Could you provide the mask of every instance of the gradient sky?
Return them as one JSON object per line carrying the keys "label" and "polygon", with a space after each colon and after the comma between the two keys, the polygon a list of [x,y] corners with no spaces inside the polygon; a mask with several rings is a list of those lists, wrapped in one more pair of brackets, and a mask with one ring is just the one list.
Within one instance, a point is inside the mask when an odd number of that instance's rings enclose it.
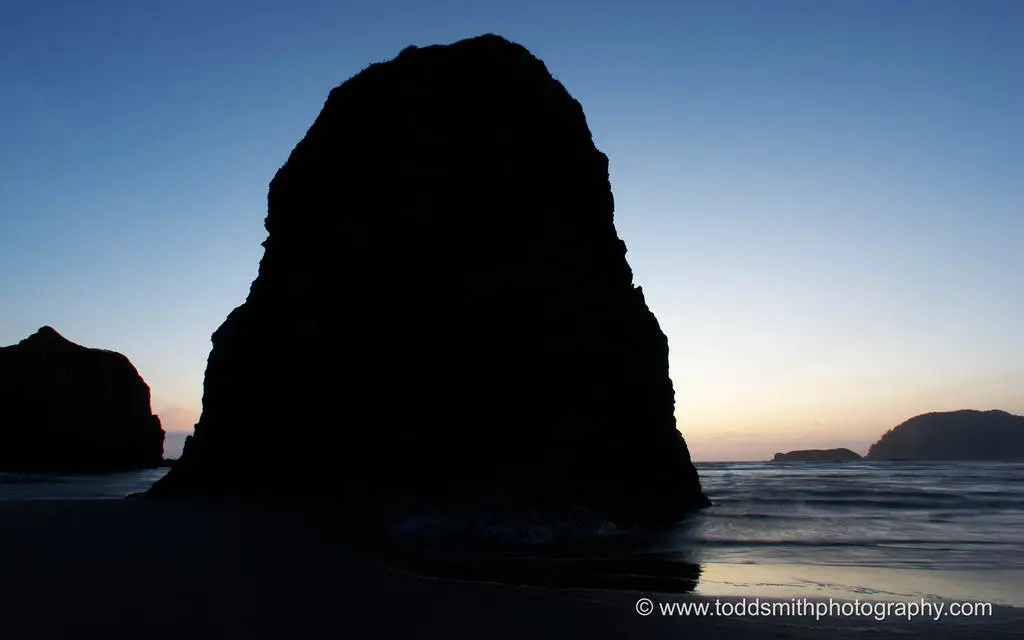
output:
{"label": "gradient sky", "polygon": [[210,334],[245,297],[262,253],[267,184],[317,115],[330,89],[373,62],[389,59],[410,43],[427,46],[493,31],[530,48],[583,105],[597,146],[609,156],[617,225],[637,280],[669,338],[679,424],[696,460],[758,460],[795,447],[848,446],[861,452],[885,430],[920,412],[964,408],[1024,410],[1024,140],[1024,2],[975,0],[616,2],[598,0],[432,3],[415,0],[365,2],[165,0],[4,0],[0,13],[0,344],[15,343],[47,323],[78,343],[121,351],[130,357],[153,390],[153,406],[168,430],[189,431],[198,417]]}

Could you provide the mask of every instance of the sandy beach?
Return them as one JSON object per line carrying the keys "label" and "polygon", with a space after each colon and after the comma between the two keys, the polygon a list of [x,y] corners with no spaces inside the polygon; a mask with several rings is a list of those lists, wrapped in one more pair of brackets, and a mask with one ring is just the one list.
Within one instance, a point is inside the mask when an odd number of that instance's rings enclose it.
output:
{"label": "sandy beach", "polygon": [[718,616],[637,614],[637,600],[645,596],[654,602],[712,602],[718,598],[640,592],[505,585],[423,576],[384,560],[376,550],[351,541],[340,529],[338,516],[326,507],[293,504],[201,502],[139,498],[126,500],[44,500],[0,503],[0,564],[3,568],[0,613],[4,638],[29,639],[89,637],[116,638],[318,638],[322,637],[569,638],[717,638],[740,637],[800,638],[919,637],[1019,637],[1024,610],[997,606],[992,616],[909,620],[834,616]]}

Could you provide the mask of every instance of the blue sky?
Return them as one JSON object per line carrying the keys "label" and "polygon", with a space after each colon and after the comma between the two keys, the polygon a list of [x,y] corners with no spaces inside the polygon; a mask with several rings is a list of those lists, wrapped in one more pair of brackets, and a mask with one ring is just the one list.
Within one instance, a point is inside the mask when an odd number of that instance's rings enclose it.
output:
{"label": "blue sky", "polygon": [[0,8],[0,271],[0,344],[12,344],[47,323],[79,343],[123,351],[152,387],[154,407],[170,430],[188,430],[198,417],[210,334],[247,293],[262,254],[267,184],[318,113],[330,89],[373,62],[389,59],[410,43],[427,46],[493,31],[530,48],[583,105],[597,146],[609,156],[618,230],[639,284],[669,337],[679,424],[697,459],[761,459],[781,449],[845,445],[863,451],[882,431],[919,412],[960,408],[999,408],[1024,414],[1024,303],[1017,280],[1024,270],[1024,84],[1024,4],[1011,0],[716,1],[696,2],[292,2],[6,0]]}

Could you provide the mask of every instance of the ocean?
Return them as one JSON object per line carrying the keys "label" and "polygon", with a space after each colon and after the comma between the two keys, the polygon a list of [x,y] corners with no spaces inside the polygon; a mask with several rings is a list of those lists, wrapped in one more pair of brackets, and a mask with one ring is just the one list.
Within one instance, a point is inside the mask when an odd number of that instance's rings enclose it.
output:
{"label": "ocean", "polygon": [[[654,557],[669,566],[691,566],[695,594],[883,599],[934,598],[981,601],[1024,607],[1024,463],[908,463],[862,461],[846,463],[697,463],[701,481],[714,506],[691,516],[677,528],[630,548],[648,562]],[[88,476],[58,476],[43,474],[0,474],[0,500],[116,499],[145,490],[167,471],[166,469]],[[624,534],[610,525],[588,529],[588,535],[611,539]],[[408,526],[399,534],[424,531],[424,522]],[[522,537],[522,530],[509,534]]]}
{"label": "ocean", "polygon": [[1024,606],[1024,463],[914,462],[856,462],[840,463],[697,463],[702,485],[715,506],[690,519],[662,543],[661,551],[700,564],[701,574],[695,592],[713,595],[804,596],[885,599],[941,598]]}
{"label": "ocean", "polygon": [[67,500],[90,499],[121,499],[131,494],[145,491],[168,472],[167,467],[143,470],[91,475],[62,475],[46,473],[0,473],[0,500]]}

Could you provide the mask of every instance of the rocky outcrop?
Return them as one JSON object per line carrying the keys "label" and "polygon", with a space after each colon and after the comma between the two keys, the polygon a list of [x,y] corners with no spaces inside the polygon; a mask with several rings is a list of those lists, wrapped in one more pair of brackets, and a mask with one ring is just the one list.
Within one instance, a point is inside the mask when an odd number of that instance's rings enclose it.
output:
{"label": "rocky outcrop", "polygon": [[934,412],[914,417],[888,431],[870,447],[866,458],[870,460],[950,460],[1015,461],[1024,460],[1024,417],[997,410],[988,411],[960,410],[949,412]]}
{"label": "rocky outcrop", "polygon": [[577,506],[635,521],[672,521],[707,502],[674,418],[667,341],[626,263],[626,248],[615,232],[607,157],[595,148],[581,106],[528,50],[491,34],[445,46],[409,47],[393,60],[372,65],[332,91],[320,115],[270,184],[264,255],[246,301],[216,330],[206,372],[203,414],[178,464],[153,488],[153,495],[266,494],[307,495],[315,493],[356,500],[495,501],[518,508],[566,510]]}
{"label": "rocky outcrop", "polygon": [[70,342],[47,325],[17,344],[0,349],[0,471],[97,472],[155,467],[162,463],[164,431],[150,407],[150,390],[127,357],[117,352],[89,348]]}
{"label": "rocky outcrop", "polygon": [[837,448],[824,450],[817,449],[805,450],[799,450],[783,453],[776,453],[772,462],[842,462],[853,461],[863,459],[860,455],[850,449],[844,448]]}

